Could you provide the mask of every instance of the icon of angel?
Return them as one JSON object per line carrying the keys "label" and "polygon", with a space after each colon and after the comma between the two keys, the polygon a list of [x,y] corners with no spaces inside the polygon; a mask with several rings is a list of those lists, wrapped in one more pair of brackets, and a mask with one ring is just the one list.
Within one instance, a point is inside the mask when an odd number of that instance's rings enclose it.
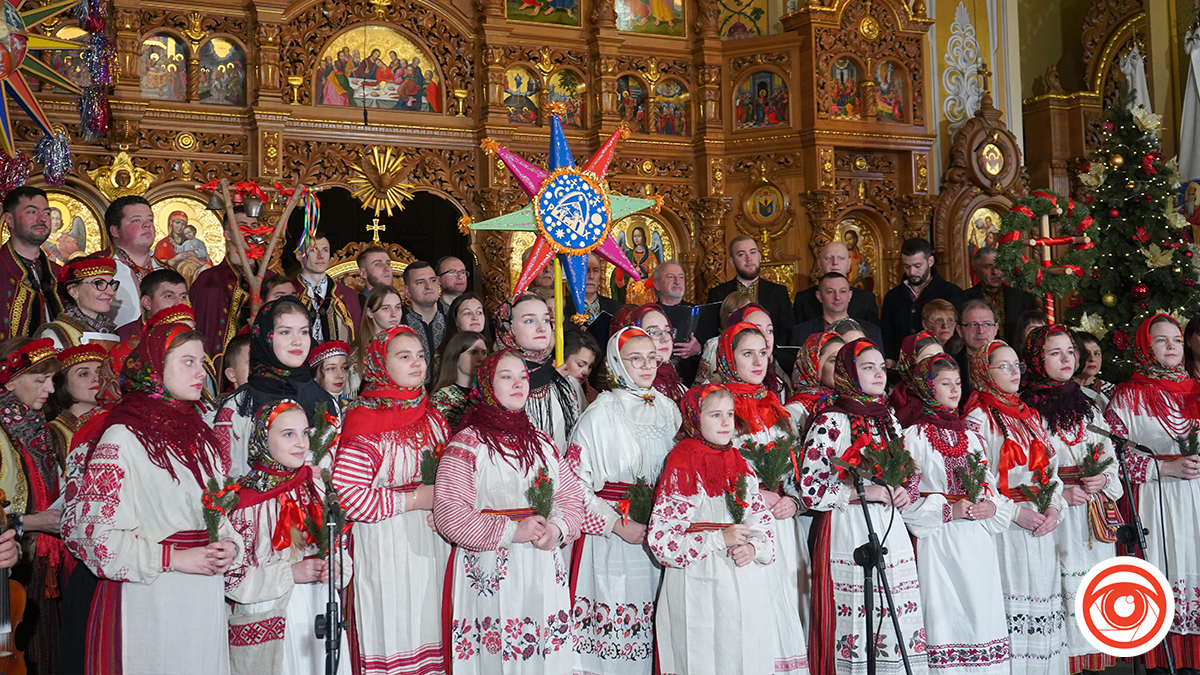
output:
{"label": "icon of angel", "polygon": [[[661,234],[653,230],[648,242],[646,228],[639,225],[630,228],[628,240],[624,231],[616,231],[615,236],[618,244],[637,269],[644,281],[649,284],[655,269],[664,261],[664,251]],[[611,286],[612,297],[621,302],[639,305],[657,301],[652,287],[647,287],[639,293],[628,288],[632,280],[620,270],[614,270]]]}

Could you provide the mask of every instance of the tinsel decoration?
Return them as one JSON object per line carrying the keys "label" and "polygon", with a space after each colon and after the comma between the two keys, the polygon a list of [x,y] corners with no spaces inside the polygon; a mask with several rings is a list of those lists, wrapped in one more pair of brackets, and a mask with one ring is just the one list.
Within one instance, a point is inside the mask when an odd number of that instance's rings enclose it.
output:
{"label": "tinsel decoration", "polygon": [[103,87],[112,86],[114,79],[114,67],[116,54],[114,45],[106,33],[94,33],[88,41],[89,47],[81,55],[88,70],[91,84]]}
{"label": "tinsel decoration", "polygon": [[13,158],[0,151],[0,200],[15,188],[25,185],[29,176],[30,158],[19,151]]}
{"label": "tinsel decoration", "polygon": [[104,86],[91,85],[83,88],[78,104],[81,134],[86,143],[96,142],[107,137],[111,122],[109,102]]}
{"label": "tinsel decoration", "polygon": [[45,135],[36,143],[33,159],[43,166],[43,172],[46,182],[55,186],[62,186],[72,167],[72,159],[66,134],[57,133]]}
{"label": "tinsel decoration", "polygon": [[106,0],[79,0],[74,11],[80,27],[87,32],[95,34],[105,32],[107,27],[108,4]]}

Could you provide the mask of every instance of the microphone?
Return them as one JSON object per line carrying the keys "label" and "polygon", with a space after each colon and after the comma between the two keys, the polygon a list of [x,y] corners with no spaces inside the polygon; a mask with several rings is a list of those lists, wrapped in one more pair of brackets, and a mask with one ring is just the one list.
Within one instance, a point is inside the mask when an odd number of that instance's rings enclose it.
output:
{"label": "microphone", "polygon": [[892,487],[878,477],[837,457],[830,457],[830,462],[836,467],[840,468],[876,485],[890,489]]}
{"label": "microphone", "polygon": [[1088,424],[1088,429],[1097,434],[1105,437],[1117,443],[1144,453],[1153,456],[1157,454],[1154,450],[1144,445],[1134,442],[1129,439],[1097,426],[1094,424]]}

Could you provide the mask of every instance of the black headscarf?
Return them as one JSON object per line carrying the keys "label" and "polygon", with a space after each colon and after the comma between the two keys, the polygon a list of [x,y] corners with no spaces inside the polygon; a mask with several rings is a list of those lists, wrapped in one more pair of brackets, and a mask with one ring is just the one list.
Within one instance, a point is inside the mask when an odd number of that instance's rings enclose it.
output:
{"label": "black headscarf", "polygon": [[314,381],[306,364],[296,368],[289,368],[281,362],[275,354],[273,346],[275,318],[282,313],[286,305],[294,305],[300,314],[308,316],[310,328],[312,320],[308,310],[295,297],[286,296],[264,305],[258,313],[251,331],[250,358],[250,374],[247,382],[235,392],[234,396],[238,403],[238,414],[247,417],[253,416],[263,404],[288,399],[298,402],[308,416],[310,424],[315,422],[315,407],[324,402],[327,410],[335,410],[333,397]]}

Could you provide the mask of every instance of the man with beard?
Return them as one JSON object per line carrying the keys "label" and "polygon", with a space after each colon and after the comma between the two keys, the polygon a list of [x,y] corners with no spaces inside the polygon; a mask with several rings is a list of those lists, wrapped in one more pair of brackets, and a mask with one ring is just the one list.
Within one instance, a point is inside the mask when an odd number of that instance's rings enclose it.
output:
{"label": "man with beard", "polygon": [[766,309],[773,322],[776,346],[785,346],[790,338],[794,323],[791,299],[786,287],[759,277],[761,265],[761,254],[756,239],[746,235],[741,235],[734,238],[729,245],[729,263],[736,270],[735,278],[717,286],[710,290],[707,299],[708,303],[720,302],[733,292],[739,290],[749,293],[759,305]]}
{"label": "man with beard", "polygon": [[900,253],[903,275],[902,282],[890,290],[884,298],[881,315],[881,327],[886,358],[893,363],[898,357],[901,343],[905,337],[922,329],[921,321],[923,308],[927,302],[936,298],[946,300],[957,308],[967,299],[963,289],[942,278],[935,268],[935,260],[930,242],[921,238],[910,238],[903,243]]}
{"label": "man with beard", "polygon": [[972,258],[974,272],[979,279],[977,284],[966,291],[968,298],[988,301],[994,309],[995,321],[1000,327],[1000,337],[1011,345],[1015,344],[1018,318],[1025,312],[1039,308],[1033,295],[1028,292],[1003,283],[1004,272],[994,264],[999,250],[990,246],[985,246],[976,250]]}
{"label": "man with beard", "polygon": [[367,296],[374,288],[393,285],[393,272],[390,256],[386,249],[380,246],[372,246],[359,253],[356,259],[359,275],[364,282],[364,288],[360,295],[360,306],[365,306]]}
{"label": "man with beard", "polygon": [[0,283],[0,291],[8,302],[8,311],[0,312],[0,340],[30,336],[38,326],[54,319],[62,309],[56,290],[57,265],[50,261],[40,247],[50,235],[50,210],[45,191],[34,187],[22,186],[11,191],[4,197],[2,219],[10,234],[9,240],[0,250],[0,268],[4,273]]}
{"label": "man with beard", "polygon": [[[837,273],[849,279],[851,264],[849,252],[845,244],[839,241],[830,241],[820,250],[816,262],[822,276]],[[876,325],[880,322],[876,297],[870,290],[851,286],[852,293],[847,310],[849,317],[861,323],[865,322]],[[818,286],[813,287],[797,292],[794,303],[794,319],[799,324],[821,317],[826,312],[819,298],[820,292]]]}
{"label": "man with beard", "polygon": [[681,310],[689,310],[695,305],[684,300],[686,289],[686,274],[681,265],[674,260],[666,260],[653,271],[654,291],[658,302],[664,309],[677,333],[672,356],[676,363],[676,369],[682,381],[689,386],[693,382],[698,365],[701,346],[694,333],[682,333],[689,322],[685,317],[691,314]]}

